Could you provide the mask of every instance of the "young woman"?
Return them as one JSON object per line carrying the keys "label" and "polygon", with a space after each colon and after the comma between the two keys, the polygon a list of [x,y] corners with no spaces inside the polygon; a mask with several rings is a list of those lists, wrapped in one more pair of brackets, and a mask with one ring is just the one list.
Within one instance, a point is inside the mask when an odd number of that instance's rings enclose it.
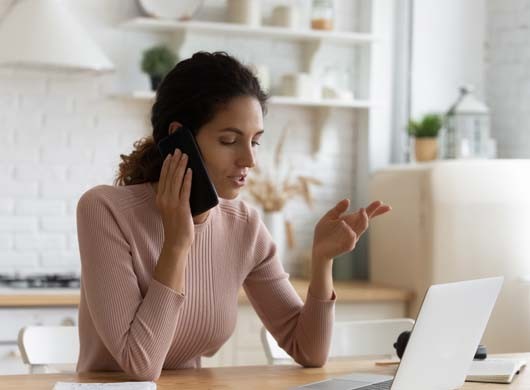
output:
{"label": "young woman", "polygon": [[[79,314],[80,352],[77,370],[81,372],[108,370],[124,371],[136,379],[155,380],[160,376],[161,370],[200,366],[200,356],[211,356],[228,340],[236,324],[238,292],[242,286],[258,315],[282,348],[303,366],[321,366],[326,362],[332,331],[335,298],[332,279],[332,259],[354,248],[359,237],[367,228],[370,219],[391,209],[378,201],[356,212],[345,214],[350,202],[345,198],[322,217],[315,227],[312,258],[312,275],[305,303],[298,297],[280,263],[273,243],[256,210],[237,198],[250,169],[255,166],[256,148],[263,133],[263,118],[267,97],[250,71],[238,61],[225,53],[200,52],[176,65],[159,86],[151,116],[153,135],[137,142],[131,155],[122,157],[116,186],[100,185],[82,195],[77,208],[78,237],[82,264],[82,284]],[[156,147],[158,141],[183,125],[193,130],[213,183],[221,199],[219,205],[201,215],[192,217],[189,206],[192,171],[186,169],[187,156],[177,150],[163,162]]]}

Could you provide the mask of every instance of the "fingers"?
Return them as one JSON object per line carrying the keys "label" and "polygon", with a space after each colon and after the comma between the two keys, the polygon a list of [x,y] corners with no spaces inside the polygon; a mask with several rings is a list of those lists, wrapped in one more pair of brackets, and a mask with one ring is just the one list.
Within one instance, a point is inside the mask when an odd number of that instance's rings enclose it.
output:
{"label": "fingers", "polygon": [[340,217],[342,213],[344,213],[348,208],[350,203],[349,199],[343,199],[335,205],[335,207],[329,210],[325,215],[325,217],[328,217],[332,219],[336,219]]}
{"label": "fingers", "polygon": [[366,211],[369,218],[373,218],[377,216],[385,213],[391,210],[391,207],[378,200],[373,202],[366,208]]}
{"label": "fingers", "polygon": [[359,235],[367,229],[369,222],[369,218],[366,209],[362,208],[357,211],[357,212],[344,216],[344,221],[346,221],[351,228]]}
{"label": "fingers", "polygon": [[373,201],[366,209],[366,211],[369,217],[371,217],[378,208],[384,204],[380,201]]}
{"label": "fingers", "polygon": [[356,233],[359,237],[363,232],[367,230],[369,223],[370,219],[367,212],[363,207],[357,211],[343,216],[341,219],[347,223]]}
{"label": "fingers", "polygon": [[392,210],[391,206],[387,205],[382,205],[384,206],[379,207],[374,213],[371,218],[373,218],[388,212]]}
{"label": "fingers", "polygon": [[168,155],[164,160],[162,166],[159,181],[158,188],[158,192],[160,193],[164,193],[166,188],[167,173],[170,165],[171,159],[171,155]]}
{"label": "fingers", "polygon": [[172,197],[179,198],[180,196],[184,174],[185,174],[188,160],[186,154],[182,154],[180,160],[175,164],[176,166],[173,172],[173,175],[169,176]]}
{"label": "fingers", "polygon": [[357,222],[357,229],[354,229],[358,234],[359,235],[363,233],[363,232],[367,230],[369,223],[369,218],[367,210],[363,208],[360,212],[361,217]]}
{"label": "fingers", "polygon": [[353,229],[343,220],[341,222],[342,227],[344,230],[344,232],[342,244],[342,251],[350,251],[354,249],[359,236],[361,236]]}
{"label": "fingers", "polygon": [[168,195],[171,193],[171,189],[172,179],[174,177],[174,173],[177,167],[178,162],[180,161],[180,157],[181,153],[179,149],[176,149],[172,155],[170,155],[169,159],[166,173],[164,186],[164,190],[163,194]]}
{"label": "fingers", "polygon": [[185,204],[189,204],[190,195],[191,191],[192,177],[192,172],[191,168],[188,168],[185,175],[181,191],[181,199],[185,201]]}

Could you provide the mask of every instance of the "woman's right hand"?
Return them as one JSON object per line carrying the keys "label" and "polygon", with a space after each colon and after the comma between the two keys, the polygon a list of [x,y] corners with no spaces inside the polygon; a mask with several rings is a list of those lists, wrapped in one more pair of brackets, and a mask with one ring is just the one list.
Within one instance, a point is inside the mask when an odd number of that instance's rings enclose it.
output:
{"label": "woman's right hand", "polygon": [[192,178],[192,173],[190,168],[186,169],[188,158],[187,154],[182,154],[180,150],[176,149],[174,153],[166,158],[163,163],[161,171],[156,199],[156,205],[162,215],[165,237],[164,246],[173,249],[177,249],[185,251],[189,250],[194,240],[194,224],[189,203]]}

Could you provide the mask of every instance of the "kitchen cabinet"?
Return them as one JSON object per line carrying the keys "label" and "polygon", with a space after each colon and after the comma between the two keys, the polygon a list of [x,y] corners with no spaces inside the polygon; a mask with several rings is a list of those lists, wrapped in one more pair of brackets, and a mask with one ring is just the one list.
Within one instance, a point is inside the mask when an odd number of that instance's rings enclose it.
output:
{"label": "kitchen cabinet", "polygon": [[530,273],[529,255],[530,251],[530,160],[499,160],[461,159],[426,163],[391,166],[374,173],[370,188],[374,197],[392,205],[393,211],[383,218],[372,221],[370,234],[371,276],[373,282],[410,289],[415,292],[415,297],[411,302],[409,316],[416,316],[426,291],[431,284],[504,275],[504,283],[486,328],[482,343],[493,353],[525,351],[530,350],[530,285],[524,280]]}

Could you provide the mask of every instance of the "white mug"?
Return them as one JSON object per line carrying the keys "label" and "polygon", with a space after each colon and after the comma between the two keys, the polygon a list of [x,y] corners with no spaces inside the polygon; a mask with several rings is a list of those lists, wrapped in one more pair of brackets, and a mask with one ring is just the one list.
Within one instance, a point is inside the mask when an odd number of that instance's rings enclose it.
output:
{"label": "white mug", "polygon": [[271,21],[273,25],[283,27],[291,28],[296,29],[299,25],[299,16],[298,9],[292,6],[281,5],[275,7],[272,12]]}
{"label": "white mug", "polygon": [[261,7],[260,0],[227,0],[227,7],[228,19],[231,23],[244,24],[251,26],[257,26],[261,25]]}
{"label": "white mug", "polygon": [[296,73],[292,74],[287,74],[282,77],[282,94],[285,96],[290,96],[305,99],[316,99],[321,97],[315,81],[312,76],[308,73]]}

